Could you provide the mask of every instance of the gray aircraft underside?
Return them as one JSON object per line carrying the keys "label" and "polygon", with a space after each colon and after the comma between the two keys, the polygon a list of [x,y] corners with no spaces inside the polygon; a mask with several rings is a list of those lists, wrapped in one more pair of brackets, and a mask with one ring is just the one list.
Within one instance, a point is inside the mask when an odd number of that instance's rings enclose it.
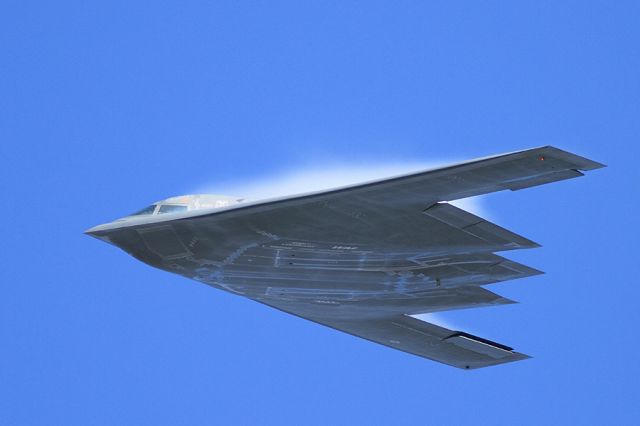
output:
{"label": "gray aircraft underside", "polygon": [[515,303],[484,288],[488,284],[535,275],[542,272],[494,254],[501,251],[538,247],[536,243],[448,203],[453,200],[509,189],[514,190],[581,176],[581,172],[599,168],[604,165],[552,147],[544,147],[470,161],[427,171],[315,193],[251,202],[233,197],[210,195],[194,195],[171,198],[154,204],[134,215],[89,229],[86,233],[115,245],[145,263],[254,300],[278,309],[386,346],[464,369],[478,368],[529,358],[509,347],[467,333],[447,329],[415,318],[409,315],[457,309]]}

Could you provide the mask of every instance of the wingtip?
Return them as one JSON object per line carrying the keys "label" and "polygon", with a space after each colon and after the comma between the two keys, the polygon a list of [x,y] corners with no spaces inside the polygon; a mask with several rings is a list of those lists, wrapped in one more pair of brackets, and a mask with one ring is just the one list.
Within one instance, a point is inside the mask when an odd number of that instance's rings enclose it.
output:
{"label": "wingtip", "polygon": [[605,164],[598,162],[568,151],[563,150],[559,148],[549,145],[542,147],[538,150],[549,153],[554,156],[574,164],[576,169],[583,171],[588,171],[597,169],[607,167]]}
{"label": "wingtip", "polygon": [[507,298],[503,297],[500,297],[500,299],[497,299],[494,303],[497,305],[502,305],[519,304],[520,302]]}
{"label": "wingtip", "polygon": [[522,361],[533,358],[532,356],[517,352],[513,351],[511,354],[504,358],[500,358],[494,362],[486,363],[466,363],[459,365],[453,365],[456,367],[463,370],[475,370],[514,362],[518,361]]}

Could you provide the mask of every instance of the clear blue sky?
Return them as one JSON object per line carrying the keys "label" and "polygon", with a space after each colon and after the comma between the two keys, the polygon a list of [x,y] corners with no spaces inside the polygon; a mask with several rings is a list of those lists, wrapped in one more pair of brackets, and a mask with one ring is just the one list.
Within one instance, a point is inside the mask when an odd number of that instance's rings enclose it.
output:
{"label": "clear blue sky", "polygon": [[[640,417],[637,266],[640,115],[640,3],[636,1],[427,2],[415,1],[256,1],[94,2],[5,0],[0,8],[0,139],[3,236],[0,307],[0,421],[3,425],[360,424],[633,424]],[[483,207],[494,221],[544,245],[541,249],[506,254],[548,274],[490,287],[521,304],[447,313],[443,318],[459,327],[535,356],[532,360],[469,372],[458,370],[357,339],[142,264],[112,247],[81,234],[86,228],[122,216],[155,200],[229,182],[259,182],[284,173],[336,163],[362,168],[390,162],[396,164],[466,159],[547,144],[555,145],[610,165],[581,179],[483,198]]]}

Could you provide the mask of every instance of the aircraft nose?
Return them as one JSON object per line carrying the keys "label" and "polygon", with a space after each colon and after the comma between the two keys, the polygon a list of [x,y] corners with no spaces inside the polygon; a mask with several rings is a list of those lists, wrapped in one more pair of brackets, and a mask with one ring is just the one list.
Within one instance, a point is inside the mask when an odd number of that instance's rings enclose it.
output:
{"label": "aircraft nose", "polygon": [[102,231],[103,231],[105,227],[105,224],[100,224],[102,225],[97,225],[88,229],[84,231],[84,234],[89,235],[94,237],[98,237],[101,230]]}
{"label": "aircraft nose", "polygon": [[84,234],[100,238],[100,237],[111,233],[118,230],[127,225],[126,219],[118,219],[114,221],[98,225],[97,225],[88,229],[84,231]]}
{"label": "aircraft nose", "polygon": [[99,228],[99,226],[94,226],[84,231],[84,234],[92,236],[96,236],[95,233]]}
{"label": "aircraft nose", "polygon": [[92,227],[84,231],[84,234],[94,237],[106,242],[111,243],[109,236],[113,230],[113,223],[106,223],[108,224],[103,224]]}

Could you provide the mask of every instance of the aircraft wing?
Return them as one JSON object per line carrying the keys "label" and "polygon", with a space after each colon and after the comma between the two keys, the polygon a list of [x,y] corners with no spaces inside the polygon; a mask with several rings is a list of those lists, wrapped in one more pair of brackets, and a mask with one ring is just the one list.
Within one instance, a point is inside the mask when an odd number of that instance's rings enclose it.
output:
{"label": "aircraft wing", "polygon": [[425,204],[460,199],[503,190],[518,190],[534,186],[582,176],[582,172],[604,167],[602,164],[551,146],[546,146],[468,161],[444,167],[331,190],[255,203],[235,208],[229,211],[245,208],[255,211],[305,204],[309,202],[329,202],[334,203],[340,200],[354,204],[365,203],[369,205],[378,205],[390,208],[424,208]]}
{"label": "aircraft wing", "polygon": [[[396,315],[387,317],[362,319],[336,319],[303,317],[318,323],[355,336],[405,352],[462,369],[473,369],[491,366],[530,358],[529,356],[515,351],[510,347],[463,332],[452,330],[405,315]],[[269,305],[285,311],[276,305]]]}

